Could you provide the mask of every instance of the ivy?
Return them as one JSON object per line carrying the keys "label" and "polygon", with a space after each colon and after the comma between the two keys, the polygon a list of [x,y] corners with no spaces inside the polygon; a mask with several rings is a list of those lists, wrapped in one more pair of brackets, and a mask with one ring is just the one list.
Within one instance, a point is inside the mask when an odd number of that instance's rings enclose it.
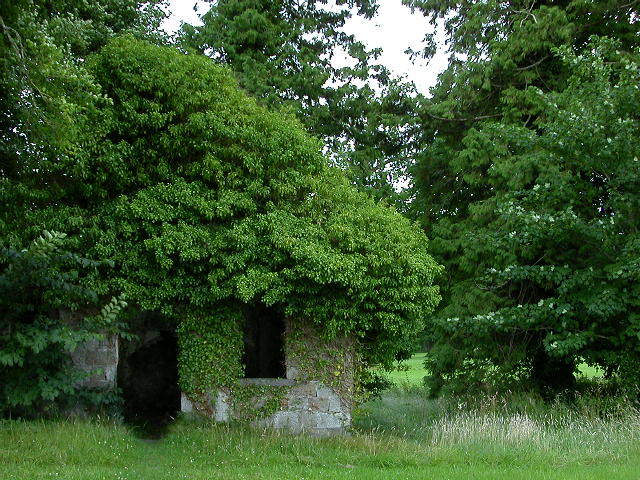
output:
{"label": "ivy", "polygon": [[244,421],[249,421],[268,417],[272,415],[283,408],[287,391],[290,388],[286,386],[262,385],[241,385],[237,383],[227,389],[227,391],[231,399],[231,407],[233,412],[234,418]]}
{"label": "ivy", "polygon": [[188,314],[179,324],[177,328],[179,352],[178,360],[181,389],[194,400],[202,404],[206,403],[209,394],[223,387],[228,387],[235,384],[238,378],[243,377],[243,368],[241,362],[243,348],[242,327],[242,319],[239,312],[230,310],[224,312],[216,312],[216,315],[205,315],[200,312]]}
{"label": "ivy", "polygon": [[287,359],[296,371],[296,379],[300,381],[318,381],[329,387],[348,405],[352,405],[359,399],[357,368],[359,363],[357,343],[353,338],[346,337],[329,339],[325,336],[319,335],[317,330],[312,326],[303,322],[290,320],[286,335],[286,351]]}
{"label": "ivy", "polygon": [[[208,59],[124,36],[110,41],[99,53],[87,59],[86,66],[105,100],[77,120],[84,126],[73,151],[49,167],[61,186],[41,208],[30,208],[33,202],[22,200],[23,215],[2,217],[18,237],[21,222],[77,232],[75,248],[112,262],[117,268],[92,275],[91,284],[100,292],[121,291],[138,310],[157,313],[176,326],[179,348],[180,387],[200,405],[207,405],[209,394],[221,388],[233,388],[242,376],[242,308],[253,303],[276,307],[287,316],[312,324],[327,340],[350,335],[367,345],[363,362],[391,364],[400,352],[405,352],[440,298],[432,280],[442,271],[427,252],[427,241],[420,229],[395,211],[358,192],[323,158],[320,141],[308,135],[296,118],[264,109],[239,88],[231,72]],[[47,179],[33,180],[45,189]]]}

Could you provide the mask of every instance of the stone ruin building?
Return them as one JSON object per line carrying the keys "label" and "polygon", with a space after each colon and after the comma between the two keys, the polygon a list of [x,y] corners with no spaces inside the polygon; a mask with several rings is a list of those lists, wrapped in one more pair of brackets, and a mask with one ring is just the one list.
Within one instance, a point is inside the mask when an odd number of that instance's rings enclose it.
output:
{"label": "stone ruin building", "polygon": [[256,426],[283,429],[296,433],[305,432],[316,435],[329,435],[342,433],[351,426],[351,401],[354,391],[354,342],[347,338],[339,338],[328,342],[323,340],[314,328],[302,322],[295,322],[277,315],[267,308],[256,308],[246,319],[244,330],[244,353],[245,377],[237,380],[239,387],[256,386],[256,391],[277,391],[276,403],[266,415],[246,414],[260,410],[267,399],[258,397],[248,399],[249,409],[239,409],[232,389],[223,388],[207,395],[206,405],[189,398],[179,389],[177,360],[178,346],[175,329],[151,317],[145,321],[135,340],[127,340],[112,336],[100,341],[88,342],[78,347],[71,357],[75,365],[88,372],[96,372],[85,380],[83,385],[89,388],[108,389],[121,389],[125,410],[154,417],[165,415],[174,416],[177,412],[204,414],[221,422],[248,419]]}

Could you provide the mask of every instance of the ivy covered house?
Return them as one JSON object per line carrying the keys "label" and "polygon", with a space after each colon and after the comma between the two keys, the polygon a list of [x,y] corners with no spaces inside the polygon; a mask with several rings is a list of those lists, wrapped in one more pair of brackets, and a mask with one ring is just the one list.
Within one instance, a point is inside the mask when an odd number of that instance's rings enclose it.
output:
{"label": "ivy covered house", "polygon": [[229,364],[223,361],[210,364],[208,373],[224,380],[225,385],[195,395],[181,391],[179,385],[175,336],[170,329],[147,323],[146,329],[136,340],[128,341],[113,337],[101,342],[92,341],[77,349],[72,356],[76,365],[84,369],[100,372],[84,381],[86,386],[105,389],[120,388],[123,393],[128,414],[155,417],[174,414],[179,410],[186,413],[197,412],[223,422],[234,420],[250,420],[259,425],[318,434],[333,434],[343,432],[350,424],[355,391],[355,341],[347,336],[324,341],[320,336],[319,331],[308,324],[285,319],[275,310],[262,307],[247,309],[242,361],[244,368],[243,378],[232,378],[227,370]]}
{"label": "ivy covered house", "polygon": [[125,318],[134,340],[112,338],[74,352],[74,362],[83,368],[101,367],[102,374],[86,380],[89,386],[119,386],[129,409],[166,403],[221,419],[249,418],[278,427],[328,432],[349,426],[351,406],[361,373],[369,366],[388,366],[411,350],[415,338],[440,298],[432,280],[442,270],[427,253],[427,241],[421,229],[392,209],[356,191],[322,155],[320,142],[307,134],[298,121],[284,113],[268,111],[240,90],[231,73],[204,57],[123,37],[113,40],[87,62],[104,101],[87,113],[82,147],[71,151],[52,167],[63,186],[45,208],[25,217],[25,236],[38,227],[75,234],[77,248],[91,258],[109,259],[116,267],[93,277],[93,287],[101,294],[125,294],[128,304]]}

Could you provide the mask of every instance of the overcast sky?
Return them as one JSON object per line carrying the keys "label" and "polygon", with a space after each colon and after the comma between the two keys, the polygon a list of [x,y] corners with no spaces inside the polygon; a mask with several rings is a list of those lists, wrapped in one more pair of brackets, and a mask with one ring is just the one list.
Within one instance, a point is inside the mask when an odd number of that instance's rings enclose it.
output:
{"label": "overcast sky", "polygon": [[[389,68],[397,75],[404,75],[415,83],[419,91],[428,95],[428,89],[435,84],[437,75],[446,67],[447,59],[444,48],[440,48],[438,53],[431,61],[428,66],[425,61],[418,61],[413,65],[409,58],[404,52],[408,47],[419,49],[425,33],[432,29],[424,17],[417,12],[413,15],[409,8],[402,5],[400,0],[380,0],[378,15],[371,22],[358,17],[350,19],[344,28],[347,33],[354,34],[357,39],[363,42],[370,48],[382,47],[383,51],[380,62]],[[170,0],[170,7],[171,17],[165,22],[164,27],[167,31],[173,32],[179,28],[180,22],[195,24],[199,23],[197,14],[194,10],[194,3],[199,7],[198,13],[204,13],[209,5],[205,2],[194,0]]]}

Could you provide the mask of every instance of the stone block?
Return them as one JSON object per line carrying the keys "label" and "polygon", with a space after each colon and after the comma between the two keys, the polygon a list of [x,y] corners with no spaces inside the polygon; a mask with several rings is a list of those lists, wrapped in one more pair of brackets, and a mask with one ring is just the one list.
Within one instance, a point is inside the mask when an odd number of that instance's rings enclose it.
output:
{"label": "stone block", "polygon": [[328,413],[317,413],[317,429],[330,429],[343,428],[343,424],[340,419],[333,415]]}
{"label": "stone block", "polygon": [[309,408],[309,402],[310,398],[305,396],[305,397],[294,395],[288,395],[286,399],[287,409],[292,410],[305,410]]}
{"label": "stone block", "polygon": [[239,384],[245,386],[249,385],[266,386],[274,386],[276,387],[293,386],[297,384],[294,380],[279,378],[243,378],[239,380]]}
{"label": "stone block", "polygon": [[228,422],[230,419],[230,401],[229,397],[226,393],[222,391],[218,391],[215,402],[215,420],[219,422]]}
{"label": "stone block", "polygon": [[313,397],[317,396],[317,390],[319,382],[315,381],[310,381],[308,382],[302,382],[298,383],[291,388],[291,395],[302,397]]}
{"label": "stone block", "polygon": [[329,405],[328,406],[328,411],[332,413],[336,413],[344,411],[343,410],[342,402],[340,398],[336,396],[332,397],[334,398],[329,398],[328,401]]}
{"label": "stone block", "polygon": [[299,376],[299,370],[297,366],[295,365],[287,365],[286,368],[286,378],[292,380],[297,380]]}
{"label": "stone block", "polygon": [[117,376],[117,364],[112,364],[104,367],[104,379],[106,383],[110,385],[114,385],[116,384]]}
{"label": "stone block", "polygon": [[95,365],[105,365],[115,363],[118,361],[118,344],[116,336],[102,340],[92,340],[84,342],[78,346],[74,354],[86,361]]}
{"label": "stone block", "polygon": [[335,416],[329,413],[315,412],[309,412],[302,415],[302,424],[304,429],[312,431],[322,429],[330,429],[343,428],[343,423]]}
{"label": "stone block", "polygon": [[296,432],[301,430],[302,426],[299,412],[285,411],[280,411],[273,414],[270,418],[270,422],[272,427],[278,429],[287,429]]}
{"label": "stone block", "polygon": [[326,398],[324,399],[338,398],[334,390],[321,384],[322,385],[319,385],[317,389],[316,394],[318,398]]}
{"label": "stone block", "polygon": [[304,430],[313,430],[317,428],[318,421],[317,416],[319,415],[315,412],[311,412],[307,411],[305,412],[301,412],[300,419],[301,417],[301,425]]}
{"label": "stone block", "polygon": [[350,426],[352,421],[350,411],[346,411],[339,412],[332,414],[334,415],[346,426]]}
{"label": "stone block", "polygon": [[308,400],[308,408],[313,411],[322,412],[329,412],[329,398],[323,398],[315,397]]}
{"label": "stone block", "polygon": [[181,393],[181,412],[186,413],[191,413],[195,410],[192,403],[184,393]]}
{"label": "stone block", "polygon": [[90,340],[78,345],[75,351],[71,353],[71,358],[75,367],[86,372],[98,371],[89,377],[79,382],[79,385],[90,388],[107,389],[115,388],[117,376],[118,354],[118,340],[117,336],[111,336],[101,340]]}

